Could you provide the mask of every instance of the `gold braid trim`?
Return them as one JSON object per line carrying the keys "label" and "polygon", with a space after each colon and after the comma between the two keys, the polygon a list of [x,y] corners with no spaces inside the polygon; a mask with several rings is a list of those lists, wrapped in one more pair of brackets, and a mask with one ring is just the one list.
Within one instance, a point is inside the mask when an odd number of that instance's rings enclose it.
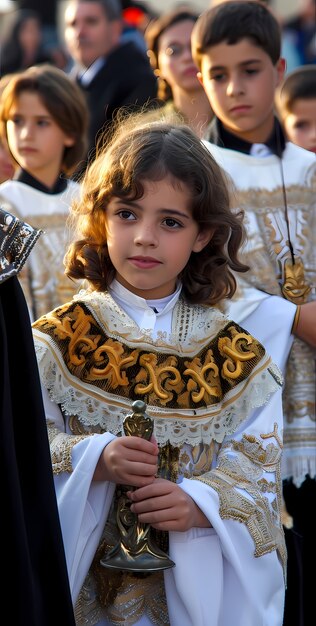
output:
{"label": "gold braid trim", "polygon": [[301,305],[297,305],[296,312],[294,317],[293,326],[292,324],[291,334],[295,335],[295,333],[296,333],[299,321],[301,312]]}
{"label": "gold braid trim", "polygon": [[50,443],[51,457],[53,469],[53,473],[56,475],[63,472],[72,473],[73,469],[72,464],[72,449],[76,444],[88,436],[73,436],[60,431],[48,423],[47,425],[49,442]]}
{"label": "gold braid trim", "polygon": [[[232,519],[240,522],[246,525],[255,544],[255,550],[254,555],[258,557],[277,549],[278,544],[274,535],[271,531],[272,525],[271,515],[269,511],[268,504],[263,503],[262,499],[252,502],[237,492],[234,488],[237,483],[235,479],[231,478],[226,475],[215,474],[216,469],[211,477],[207,477],[206,475],[196,478],[211,487],[218,493],[220,501],[220,508],[219,512],[222,519]],[[249,484],[245,483],[239,483],[238,488],[249,489]]]}

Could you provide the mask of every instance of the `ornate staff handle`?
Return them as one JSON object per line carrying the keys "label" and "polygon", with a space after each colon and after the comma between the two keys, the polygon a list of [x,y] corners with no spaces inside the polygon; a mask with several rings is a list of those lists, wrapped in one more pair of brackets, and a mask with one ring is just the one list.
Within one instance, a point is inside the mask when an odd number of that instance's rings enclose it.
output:
{"label": "ornate staff handle", "polygon": [[[169,558],[167,554],[160,549],[151,538],[151,525],[138,522],[137,515],[130,510],[131,503],[126,495],[126,491],[132,489],[129,487],[123,487],[121,496],[118,501],[116,516],[116,520],[120,536],[118,543],[101,559],[100,563],[103,567],[122,570],[128,570],[136,572],[152,572],[167,569],[175,566],[175,563]],[[153,431],[153,424],[151,419],[146,412],[146,405],[143,401],[137,400],[132,406],[134,412],[126,417],[123,424],[125,436],[138,436],[150,441]]]}

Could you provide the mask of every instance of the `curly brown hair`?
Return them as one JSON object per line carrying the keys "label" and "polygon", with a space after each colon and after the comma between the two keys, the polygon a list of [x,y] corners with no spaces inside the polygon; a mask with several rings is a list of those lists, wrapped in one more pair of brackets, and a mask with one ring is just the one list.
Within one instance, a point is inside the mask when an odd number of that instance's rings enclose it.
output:
{"label": "curly brown hair", "polygon": [[183,285],[183,295],[190,303],[214,305],[224,298],[233,296],[236,288],[236,281],[233,272],[246,272],[249,268],[238,260],[238,251],[244,237],[243,212],[234,213],[231,209],[229,187],[225,175],[204,144],[188,126],[168,124],[162,121],[142,122],[141,116],[136,115],[119,124],[118,129],[106,150],[100,154],[87,171],[82,182],[81,197],[73,204],[71,218],[74,222],[78,239],[71,244],[65,257],[66,274],[73,279],[86,279],[95,290],[105,291],[115,276],[115,270],[109,258],[106,239],[106,206],[112,197],[135,199],[142,198],[144,191],[144,181],[160,181],[168,176],[191,190],[192,215],[201,230],[206,229],[214,232],[211,240],[201,252],[192,252],[188,262],[179,277]]}

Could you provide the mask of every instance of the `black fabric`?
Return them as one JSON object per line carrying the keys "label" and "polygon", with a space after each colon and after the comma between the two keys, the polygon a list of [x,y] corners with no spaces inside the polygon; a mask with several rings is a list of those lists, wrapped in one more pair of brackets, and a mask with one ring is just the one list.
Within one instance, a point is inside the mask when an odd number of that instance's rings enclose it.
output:
{"label": "black fabric", "polygon": [[288,575],[284,619],[283,626],[315,626],[315,581],[314,572],[316,559],[315,522],[316,480],[307,477],[298,489],[291,480],[283,481],[283,493],[288,513],[293,517],[294,523],[293,529],[284,531],[288,553]]}
{"label": "black fabric", "polygon": [[[37,366],[30,323],[25,298],[17,278],[13,276],[0,284],[0,400],[1,404],[0,471],[2,478],[1,500],[2,576],[2,606],[7,602],[11,617],[10,621],[16,626],[75,626],[53,480],[49,446]],[[14,598],[10,605],[9,597]]]}
{"label": "black fabric", "polygon": [[106,58],[106,62],[88,85],[84,86],[77,81],[86,96],[90,117],[89,140],[89,160],[93,158],[96,141],[98,140],[100,132],[105,131],[110,128],[111,123],[117,112],[121,107],[127,107],[128,111],[139,110],[157,96],[157,80],[144,53],[132,42],[128,42],[119,46]]}
{"label": "black fabric", "polygon": [[[250,154],[250,151],[253,144],[228,131],[223,125],[221,121],[215,116],[207,129],[206,139],[217,146],[237,151],[246,154]],[[264,143],[271,151],[274,155],[281,157],[286,145],[285,136],[278,118],[275,118],[274,127],[271,134]]]}
{"label": "black fabric", "polygon": [[48,187],[35,178],[29,173],[22,168],[20,168],[16,173],[13,179],[26,184],[29,186],[47,194],[54,195],[61,193],[66,190],[68,184],[67,179],[63,177],[63,174],[59,174],[59,175],[52,187]]}

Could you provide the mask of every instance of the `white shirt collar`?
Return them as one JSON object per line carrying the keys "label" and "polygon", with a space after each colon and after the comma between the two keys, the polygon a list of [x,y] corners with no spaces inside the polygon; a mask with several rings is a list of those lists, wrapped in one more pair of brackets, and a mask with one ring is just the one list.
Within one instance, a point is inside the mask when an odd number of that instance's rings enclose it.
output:
{"label": "white shirt collar", "polygon": [[[179,283],[174,293],[161,299],[147,300],[134,294],[127,289],[115,279],[110,286],[109,290],[113,298],[127,313],[138,325],[140,328],[152,331],[155,336],[159,330],[170,334],[171,330],[172,312],[174,307],[179,298],[183,284]],[[153,309],[159,310],[157,314]]]}
{"label": "white shirt collar", "polygon": [[255,157],[264,158],[272,155],[273,153],[272,151],[266,144],[254,143],[251,147],[250,151],[250,155]]}
{"label": "white shirt collar", "polygon": [[89,68],[83,68],[81,72],[80,70],[78,77],[79,75],[80,83],[84,86],[86,86],[90,84],[103,65],[104,65],[106,61],[104,57],[100,57],[94,61]]}

